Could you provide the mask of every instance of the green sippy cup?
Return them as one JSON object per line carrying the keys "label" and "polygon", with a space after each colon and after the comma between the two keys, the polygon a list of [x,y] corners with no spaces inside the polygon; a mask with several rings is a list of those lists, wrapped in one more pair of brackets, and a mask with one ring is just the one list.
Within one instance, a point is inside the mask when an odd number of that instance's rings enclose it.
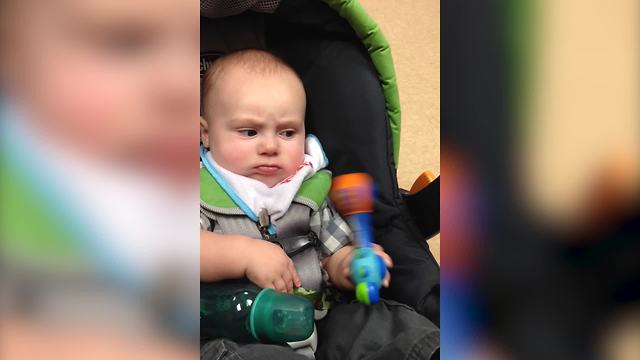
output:
{"label": "green sippy cup", "polygon": [[201,332],[201,340],[224,338],[243,343],[260,342],[280,343],[300,341],[309,338],[313,332],[314,320],[314,313],[312,303],[303,297],[277,292],[271,289],[261,289],[247,281],[236,280],[213,283],[201,283],[200,310]]}

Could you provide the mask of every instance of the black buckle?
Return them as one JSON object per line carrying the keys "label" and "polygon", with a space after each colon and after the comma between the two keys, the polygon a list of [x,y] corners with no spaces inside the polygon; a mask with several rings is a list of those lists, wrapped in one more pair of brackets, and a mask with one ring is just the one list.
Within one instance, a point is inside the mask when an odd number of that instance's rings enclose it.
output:
{"label": "black buckle", "polygon": [[314,247],[317,243],[318,239],[315,233],[311,232],[306,235],[283,238],[278,238],[271,240],[280,246],[290,258],[301,252],[311,247]]}

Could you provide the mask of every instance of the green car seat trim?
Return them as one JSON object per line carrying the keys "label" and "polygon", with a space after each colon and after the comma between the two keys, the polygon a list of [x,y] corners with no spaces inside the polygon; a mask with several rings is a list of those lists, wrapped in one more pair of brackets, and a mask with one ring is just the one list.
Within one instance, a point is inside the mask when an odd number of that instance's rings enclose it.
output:
{"label": "green car seat trim", "polygon": [[[239,215],[244,214],[231,198],[215,180],[209,172],[204,168],[200,168],[200,196],[201,204],[209,210],[229,214],[235,214]],[[313,176],[303,182],[294,199],[294,201],[301,203],[310,207],[314,210],[317,210],[327,197],[331,184],[331,172],[327,170],[320,170]]]}
{"label": "green car seat trim", "polygon": [[399,157],[401,122],[401,115],[399,97],[396,75],[394,69],[393,61],[389,45],[381,30],[374,20],[369,17],[365,10],[357,0],[323,0],[343,18],[349,23],[365,46],[378,73],[378,76],[382,86],[385,99],[387,114],[390,124],[392,140],[393,156],[396,168],[398,165]]}

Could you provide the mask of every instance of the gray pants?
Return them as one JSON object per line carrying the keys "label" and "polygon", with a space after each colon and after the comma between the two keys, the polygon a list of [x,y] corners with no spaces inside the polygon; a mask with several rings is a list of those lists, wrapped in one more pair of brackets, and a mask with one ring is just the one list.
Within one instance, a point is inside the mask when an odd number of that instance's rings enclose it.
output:
{"label": "gray pants", "polygon": [[[372,307],[359,304],[345,304],[334,307],[325,318],[317,323],[319,339],[316,360],[326,360],[337,359],[341,360],[358,359],[376,360],[397,359],[439,359],[440,331],[431,321],[415,312],[412,308],[396,302],[384,300]],[[297,359],[304,360],[304,356],[298,354],[286,346],[262,344],[237,344],[228,340],[217,339],[204,344],[201,349],[201,360],[213,359],[218,360]]]}

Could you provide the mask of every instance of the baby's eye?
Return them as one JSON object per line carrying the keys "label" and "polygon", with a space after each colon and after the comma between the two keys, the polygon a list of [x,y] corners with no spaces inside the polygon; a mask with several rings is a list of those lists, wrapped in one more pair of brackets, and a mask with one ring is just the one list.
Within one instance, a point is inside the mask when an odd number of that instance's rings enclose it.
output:
{"label": "baby's eye", "polygon": [[238,130],[238,132],[241,136],[248,137],[253,137],[257,135],[257,131],[253,129],[240,129],[242,130]]}
{"label": "baby's eye", "polygon": [[107,51],[112,55],[123,57],[124,56],[130,57],[140,55],[144,50],[148,49],[151,45],[152,40],[150,35],[143,32],[132,30],[127,30],[125,29],[121,31],[115,31],[100,35],[98,43],[103,49]]}
{"label": "baby's eye", "polygon": [[281,132],[280,131],[280,136],[284,138],[293,138],[291,137],[295,136],[296,132],[295,130],[286,130]]}

